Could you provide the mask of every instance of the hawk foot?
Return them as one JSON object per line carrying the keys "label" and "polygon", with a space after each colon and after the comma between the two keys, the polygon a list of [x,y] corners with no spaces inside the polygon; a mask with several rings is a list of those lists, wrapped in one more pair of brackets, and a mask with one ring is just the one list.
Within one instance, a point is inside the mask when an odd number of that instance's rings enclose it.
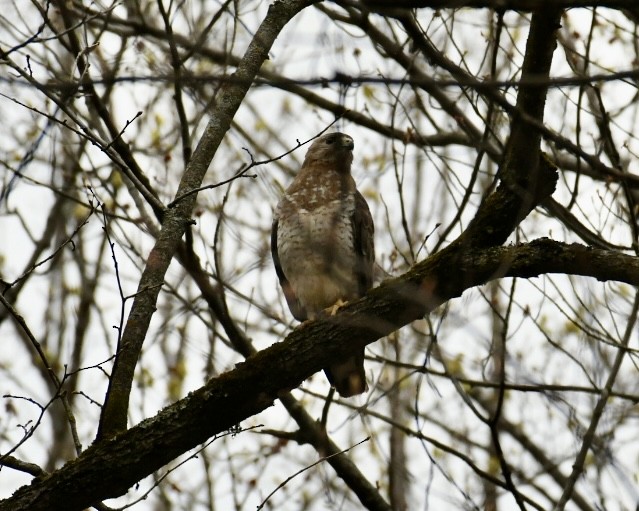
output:
{"label": "hawk foot", "polygon": [[349,303],[345,301],[340,298],[332,306],[327,308],[323,311],[326,315],[331,316],[335,316],[340,308]]}

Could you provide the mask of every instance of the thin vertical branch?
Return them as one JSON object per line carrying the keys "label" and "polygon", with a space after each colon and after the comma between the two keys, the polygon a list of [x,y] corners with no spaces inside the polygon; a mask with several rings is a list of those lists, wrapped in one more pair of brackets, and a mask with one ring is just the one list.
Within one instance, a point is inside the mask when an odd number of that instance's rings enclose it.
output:
{"label": "thin vertical branch", "polygon": [[555,511],[562,511],[570,499],[574,488],[583,471],[588,452],[592,446],[595,439],[596,430],[605,408],[609,400],[612,389],[616,382],[621,365],[627,353],[627,348],[633,333],[636,328],[637,317],[639,310],[639,292],[636,292],[633,307],[626,326],[626,330],[622,339],[618,347],[616,356],[598,400],[593,410],[589,426],[584,435],[581,447],[572,466],[572,470],[561,496],[555,507]]}

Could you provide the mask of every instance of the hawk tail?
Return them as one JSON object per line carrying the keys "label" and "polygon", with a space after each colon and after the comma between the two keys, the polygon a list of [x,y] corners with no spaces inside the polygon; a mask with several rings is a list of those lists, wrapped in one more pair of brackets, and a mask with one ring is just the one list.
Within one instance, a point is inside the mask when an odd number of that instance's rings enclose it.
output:
{"label": "hawk tail", "polygon": [[354,355],[342,362],[332,365],[325,369],[325,373],[330,383],[337,390],[341,397],[351,397],[366,392],[368,388],[366,381],[364,365],[364,351],[362,350],[361,354]]}

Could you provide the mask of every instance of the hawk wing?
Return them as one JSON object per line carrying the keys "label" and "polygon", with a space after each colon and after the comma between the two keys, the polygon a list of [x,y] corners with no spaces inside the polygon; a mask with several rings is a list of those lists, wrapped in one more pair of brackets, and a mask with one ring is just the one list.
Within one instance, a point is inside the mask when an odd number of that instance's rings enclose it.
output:
{"label": "hawk wing", "polygon": [[373,282],[374,254],[374,226],[371,214],[367,202],[358,190],[355,195],[355,210],[352,219],[354,246],[358,261],[355,271],[358,283],[358,293],[359,297],[363,296],[372,286]]}
{"label": "hawk wing", "polygon": [[[373,280],[374,254],[374,227],[372,217],[368,205],[358,190],[355,195],[355,209],[351,221],[353,232],[353,249],[356,255],[356,266],[354,270],[354,276],[357,280],[359,297],[363,296],[372,286]],[[340,363],[333,364],[325,369],[325,373],[329,381],[337,390],[342,397],[350,397],[364,392],[368,389],[366,381],[364,363],[365,353],[363,348],[356,353]]]}
{"label": "hawk wing", "polygon": [[298,299],[291,285],[285,275],[281,266],[281,263],[279,258],[277,242],[278,234],[278,220],[277,217],[273,220],[271,235],[271,252],[277,276],[283,291],[290,310],[294,317],[299,321],[305,321],[308,317],[307,312]]}

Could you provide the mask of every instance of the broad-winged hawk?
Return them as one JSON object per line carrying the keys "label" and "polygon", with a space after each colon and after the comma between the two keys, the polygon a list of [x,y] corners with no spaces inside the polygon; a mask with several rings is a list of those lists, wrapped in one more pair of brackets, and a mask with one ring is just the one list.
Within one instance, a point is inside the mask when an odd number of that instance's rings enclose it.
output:
{"label": "broad-winged hawk", "polygon": [[[300,171],[277,205],[272,228],[271,247],[276,272],[293,316],[300,321],[314,318],[317,314],[341,301],[352,300],[362,296],[372,285],[374,257],[374,230],[372,218],[366,201],[357,189],[350,172],[354,145],[353,139],[344,133],[332,132],[317,138],[309,148]],[[325,369],[329,381],[344,398],[365,392],[367,388],[364,369],[364,349],[356,354]]]}

